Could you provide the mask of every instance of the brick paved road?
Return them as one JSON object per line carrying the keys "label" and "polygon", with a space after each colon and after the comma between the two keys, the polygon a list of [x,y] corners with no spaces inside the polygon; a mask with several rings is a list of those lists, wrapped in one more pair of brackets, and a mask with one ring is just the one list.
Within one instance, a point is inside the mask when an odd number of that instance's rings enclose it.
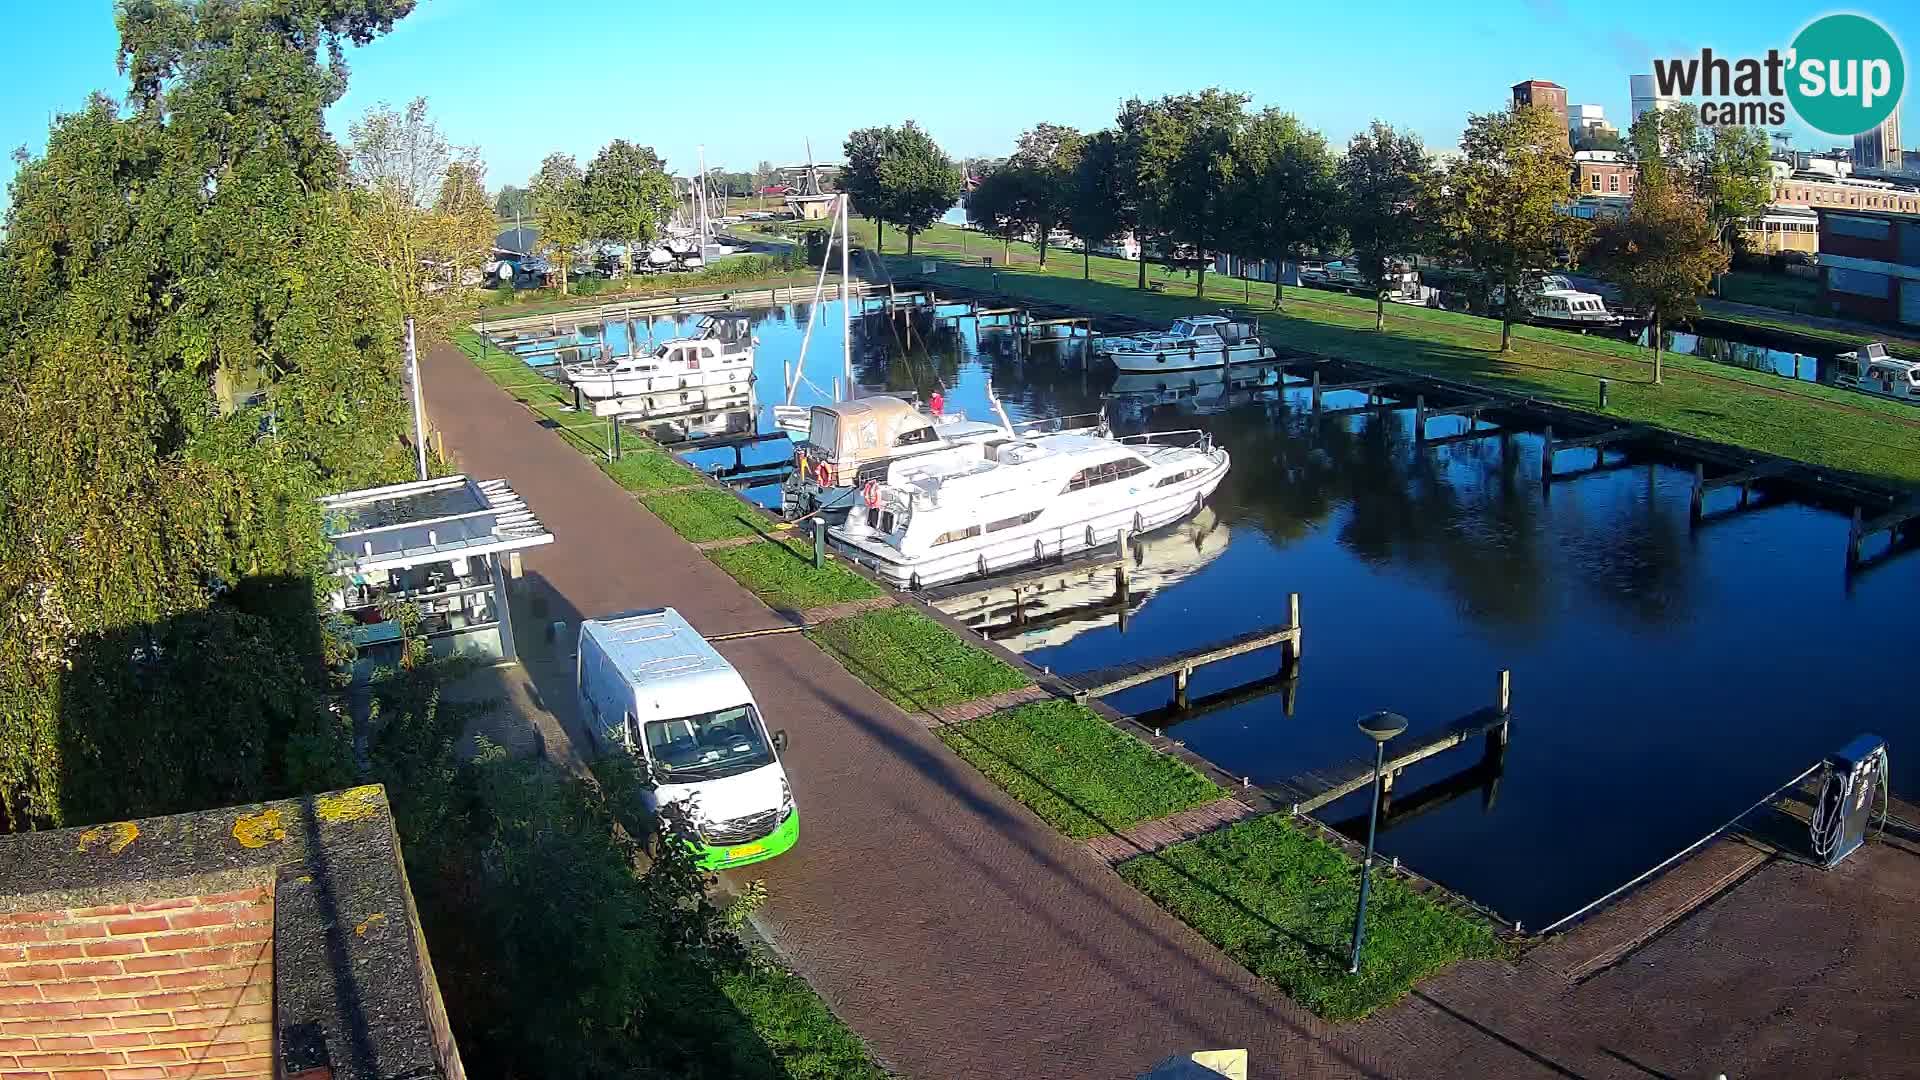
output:
{"label": "brick paved road", "polygon": [[[771,886],[763,929],[846,1021],[907,1078],[1125,1077],[1180,1049],[1249,1046],[1257,1077],[1653,1077],[1920,1074],[1903,1034],[1920,1026],[1920,975],[1912,940],[1920,903],[1920,863],[1911,846],[1878,845],[1837,875],[1774,863],[1619,966],[1577,986],[1541,963],[1463,965],[1369,1022],[1329,1031],[1114,877],[1093,855],[1045,826],[947,750],[928,732],[796,634],[723,643],[777,725],[791,732],[790,767],[805,828],[795,851],[751,870]],[[709,634],[764,627],[781,621],[483,377],[458,351],[442,346],[423,358],[431,416],[460,467],[478,477],[505,476],[558,538],[525,558],[568,619],[671,603]]]}

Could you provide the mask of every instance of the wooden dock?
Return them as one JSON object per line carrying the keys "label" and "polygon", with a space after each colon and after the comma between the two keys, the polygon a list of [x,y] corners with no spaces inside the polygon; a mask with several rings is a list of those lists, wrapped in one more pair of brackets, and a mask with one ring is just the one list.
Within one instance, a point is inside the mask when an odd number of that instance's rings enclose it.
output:
{"label": "wooden dock", "polygon": [[1920,497],[1914,497],[1872,518],[1865,518],[1862,510],[1857,504],[1854,508],[1849,533],[1846,564],[1849,571],[1860,568],[1866,561],[1862,556],[1863,543],[1867,537],[1883,532],[1889,533],[1889,547],[1899,544],[1903,534],[1920,523]]}
{"label": "wooden dock", "polygon": [[[1502,752],[1508,740],[1510,719],[1510,673],[1501,671],[1496,704],[1482,709],[1430,734],[1394,740],[1387,748],[1387,756],[1381,771],[1383,788],[1390,789],[1396,776],[1407,767],[1482,736]],[[1290,806],[1294,814],[1309,814],[1372,783],[1376,761],[1369,758],[1357,758],[1321,769],[1303,772],[1279,784],[1265,785],[1274,798]]]}
{"label": "wooden dock", "polygon": [[1749,505],[1751,489],[1757,482],[1782,475],[1790,468],[1787,462],[1776,459],[1757,463],[1749,467],[1711,478],[1706,477],[1703,463],[1696,462],[1694,466],[1694,481],[1690,500],[1689,515],[1691,525],[1699,525],[1705,515],[1704,505],[1707,497],[1713,491],[1735,487],[1739,489],[1739,509]]}
{"label": "wooden dock", "polygon": [[1473,430],[1479,421],[1480,413],[1495,404],[1490,398],[1477,398],[1445,406],[1429,407],[1425,394],[1417,394],[1415,398],[1415,413],[1414,434],[1416,442],[1429,445],[1435,444],[1427,438],[1427,421],[1438,417],[1455,416],[1464,417],[1467,423],[1467,434],[1483,437],[1485,433],[1477,433]]}
{"label": "wooden dock", "polygon": [[1103,697],[1162,678],[1174,677],[1177,700],[1184,703],[1188,681],[1195,668],[1276,645],[1283,647],[1283,664],[1291,664],[1298,659],[1301,640],[1298,593],[1289,594],[1290,624],[1260,629],[1213,644],[1154,659],[1104,668],[1073,676],[1062,676],[1061,680],[1072,689],[1075,700]]}
{"label": "wooden dock", "polygon": [[1554,466],[1555,456],[1563,451],[1591,448],[1595,451],[1595,468],[1603,461],[1606,447],[1619,443],[1636,441],[1646,438],[1649,433],[1647,429],[1633,425],[1620,427],[1571,438],[1556,438],[1552,425],[1545,428],[1542,455],[1542,483],[1550,483],[1556,475]]}

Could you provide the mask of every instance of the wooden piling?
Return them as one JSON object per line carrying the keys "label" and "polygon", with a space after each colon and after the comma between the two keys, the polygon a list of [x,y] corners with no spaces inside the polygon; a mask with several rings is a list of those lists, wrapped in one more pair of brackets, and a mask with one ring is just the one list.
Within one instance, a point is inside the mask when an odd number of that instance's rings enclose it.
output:
{"label": "wooden piling", "polygon": [[1554,428],[1549,425],[1544,428],[1542,459],[1542,483],[1550,483],[1553,473],[1554,441]]}
{"label": "wooden piling", "polygon": [[1863,510],[1857,503],[1853,508],[1850,523],[1846,557],[1846,566],[1849,571],[1856,568],[1860,561],[1860,551],[1863,538]]}
{"label": "wooden piling", "polygon": [[1426,402],[1424,394],[1416,394],[1415,401],[1415,439],[1416,443],[1424,442],[1426,437]]}
{"label": "wooden piling", "polygon": [[1704,464],[1696,462],[1693,468],[1693,483],[1690,501],[1689,518],[1691,525],[1697,525],[1702,518],[1705,488]]}
{"label": "wooden piling", "polygon": [[1287,625],[1293,628],[1294,632],[1290,639],[1282,643],[1283,670],[1290,669],[1298,663],[1301,653],[1302,634],[1300,612],[1300,598],[1298,592],[1289,592],[1288,597],[1288,618]]}

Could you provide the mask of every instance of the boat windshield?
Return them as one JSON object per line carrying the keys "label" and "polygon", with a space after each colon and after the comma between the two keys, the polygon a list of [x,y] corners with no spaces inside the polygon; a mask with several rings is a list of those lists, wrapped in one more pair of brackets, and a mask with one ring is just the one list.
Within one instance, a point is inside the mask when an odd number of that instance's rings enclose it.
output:
{"label": "boat windshield", "polygon": [[667,774],[667,783],[688,783],[744,773],[771,763],[773,758],[760,718],[751,704],[670,720],[648,721],[645,725],[646,756]]}

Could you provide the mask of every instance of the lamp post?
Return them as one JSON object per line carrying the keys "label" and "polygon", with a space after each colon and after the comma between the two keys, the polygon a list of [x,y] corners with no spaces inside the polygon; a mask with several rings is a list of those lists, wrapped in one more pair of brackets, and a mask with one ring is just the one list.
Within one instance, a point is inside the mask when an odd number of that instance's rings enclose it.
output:
{"label": "lamp post", "polygon": [[1385,744],[1408,728],[1407,718],[1388,711],[1379,711],[1361,718],[1358,722],[1359,730],[1376,742],[1376,756],[1366,853],[1363,864],[1361,888],[1353,934],[1349,974],[1358,974],[1365,933],[1365,918],[1370,889],[1370,873],[1373,860],[1381,793],[1381,785]]}

